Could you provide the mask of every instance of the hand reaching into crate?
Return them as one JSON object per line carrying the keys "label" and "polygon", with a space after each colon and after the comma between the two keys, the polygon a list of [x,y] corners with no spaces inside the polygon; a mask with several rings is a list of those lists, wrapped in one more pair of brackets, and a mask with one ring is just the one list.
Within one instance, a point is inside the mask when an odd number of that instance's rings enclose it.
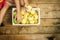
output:
{"label": "hand reaching into crate", "polygon": [[[9,7],[12,5],[13,0],[0,0],[0,25],[2,23],[3,19],[4,16]],[[21,15],[20,10],[21,8],[19,7],[24,6],[25,8],[28,4],[28,0],[14,0],[15,4],[16,4],[17,12],[17,17],[16,15],[18,23],[22,22],[21,21]]]}
{"label": "hand reaching into crate", "polygon": [[21,6],[26,7],[28,4],[28,0],[15,0],[16,7],[17,9],[16,8],[17,12],[16,16],[17,15],[16,17],[17,19],[18,24],[19,23],[21,23],[22,19],[21,10]]}

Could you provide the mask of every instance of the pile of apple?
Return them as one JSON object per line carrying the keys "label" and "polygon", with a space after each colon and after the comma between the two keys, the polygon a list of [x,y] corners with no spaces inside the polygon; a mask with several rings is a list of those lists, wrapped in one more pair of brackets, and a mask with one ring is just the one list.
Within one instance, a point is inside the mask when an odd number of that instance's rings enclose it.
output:
{"label": "pile of apple", "polygon": [[[26,11],[21,10],[23,11],[21,11],[22,15],[22,22],[20,23],[25,24],[37,24],[38,22],[38,11],[33,9],[31,6],[28,6],[26,10]],[[14,23],[17,23],[17,20],[14,20]],[[16,12],[13,13],[16,14]]]}

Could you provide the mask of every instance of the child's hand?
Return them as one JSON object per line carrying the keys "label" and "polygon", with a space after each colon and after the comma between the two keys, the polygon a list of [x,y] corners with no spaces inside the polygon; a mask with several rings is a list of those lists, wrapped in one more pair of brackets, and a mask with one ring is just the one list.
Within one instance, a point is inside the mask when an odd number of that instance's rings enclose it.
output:
{"label": "child's hand", "polygon": [[18,23],[21,23],[22,22],[22,18],[21,15],[22,17],[21,12],[21,6],[25,7],[26,6],[28,5],[28,0],[15,0],[16,7],[17,9],[16,8],[17,12],[17,15],[16,13],[17,16],[16,15],[17,20]]}

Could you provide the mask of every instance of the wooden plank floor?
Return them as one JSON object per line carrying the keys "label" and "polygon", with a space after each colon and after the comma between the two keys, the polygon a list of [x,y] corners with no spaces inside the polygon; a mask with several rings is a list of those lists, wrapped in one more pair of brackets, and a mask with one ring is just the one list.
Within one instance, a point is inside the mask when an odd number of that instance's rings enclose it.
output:
{"label": "wooden plank floor", "polygon": [[30,5],[34,7],[38,7],[42,10],[40,10],[41,14],[40,16],[41,22],[39,23],[42,23],[38,26],[13,26],[12,23],[12,14],[11,10],[12,12],[12,7],[10,7],[6,13],[5,17],[4,18],[4,22],[3,20],[4,26],[2,27],[0,27],[0,40],[48,40],[47,37],[53,37],[54,35],[55,39],[56,40],[60,40],[60,0],[29,0]]}

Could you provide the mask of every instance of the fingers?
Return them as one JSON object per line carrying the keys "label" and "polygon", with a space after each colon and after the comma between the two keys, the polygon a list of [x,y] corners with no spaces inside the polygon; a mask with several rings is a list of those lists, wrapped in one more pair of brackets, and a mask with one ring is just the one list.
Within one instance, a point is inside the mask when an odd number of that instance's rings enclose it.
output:
{"label": "fingers", "polygon": [[6,3],[2,9],[1,8],[0,15],[0,25],[2,23],[3,19],[4,16],[6,12],[9,7],[10,6]]}

